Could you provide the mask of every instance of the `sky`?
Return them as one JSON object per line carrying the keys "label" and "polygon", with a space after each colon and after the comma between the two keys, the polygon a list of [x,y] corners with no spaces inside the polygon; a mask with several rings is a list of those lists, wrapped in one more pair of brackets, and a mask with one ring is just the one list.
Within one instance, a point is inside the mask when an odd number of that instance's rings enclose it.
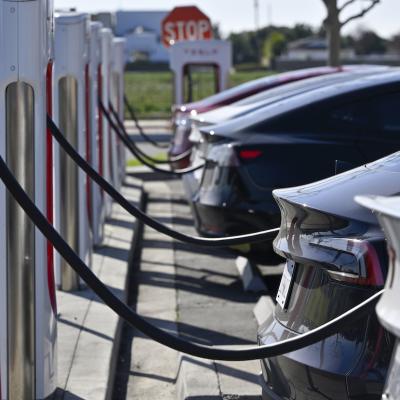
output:
{"label": "sky", "polygon": [[[129,0],[54,0],[55,8],[63,8],[76,7],[80,11],[114,11],[118,9],[135,10],[169,10],[176,6],[183,5],[196,5],[210,17],[213,23],[219,24],[221,31],[225,35],[231,32],[254,29],[255,23],[254,0],[147,0],[140,2]],[[325,9],[321,0],[259,0],[259,23],[261,27],[271,23],[277,25],[292,25],[296,23],[306,23],[319,27],[325,15]],[[373,29],[382,36],[387,38],[396,33],[400,33],[400,0],[383,0],[363,18],[352,22],[346,26],[343,32],[348,33],[355,31],[361,27]],[[366,3],[370,0],[358,0],[353,7],[348,9],[351,13],[359,11],[361,4]],[[345,0],[339,0],[340,5]]]}

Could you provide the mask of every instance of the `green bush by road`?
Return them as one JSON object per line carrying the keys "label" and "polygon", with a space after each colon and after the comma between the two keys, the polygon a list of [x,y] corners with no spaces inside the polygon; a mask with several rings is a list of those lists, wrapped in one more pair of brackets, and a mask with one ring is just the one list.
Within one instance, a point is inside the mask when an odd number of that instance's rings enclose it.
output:
{"label": "green bush by road", "polygon": [[[136,110],[139,118],[170,118],[171,105],[173,102],[173,75],[170,71],[160,72],[142,72],[136,71],[134,72],[126,72],[125,77],[126,93],[129,100]],[[230,87],[235,86],[244,82],[259,78],[272,72],[259,69],[260,70],[237,71],[230,75]],[[194,96],[203,97],[212,93],[212,81],[203,76],[194,87]]]}

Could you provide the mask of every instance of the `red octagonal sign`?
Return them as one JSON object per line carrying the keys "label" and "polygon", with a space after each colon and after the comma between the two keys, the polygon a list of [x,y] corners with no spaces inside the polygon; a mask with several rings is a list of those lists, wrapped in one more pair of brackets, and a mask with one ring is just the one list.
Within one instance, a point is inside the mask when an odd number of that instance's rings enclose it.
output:
{"label": "red octagonal sign", "polygon": [[206,15],[195,6],[188,6],[184,7],[175,7],[170,14],[168,14],[162,22],[162,37],[164,46],[168,47],[179,41],[192,40],[208,40],[213,38],[213,34],[211,22],[207,15]]}

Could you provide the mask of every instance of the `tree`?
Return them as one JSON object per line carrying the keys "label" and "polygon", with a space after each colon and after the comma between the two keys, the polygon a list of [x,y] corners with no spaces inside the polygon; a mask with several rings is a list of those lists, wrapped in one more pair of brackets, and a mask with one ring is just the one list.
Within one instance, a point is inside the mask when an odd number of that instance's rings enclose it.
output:
{"label": "tree", "polygon": [[275,31],[270,33],[270,35],[265,39],[262,50],[262,62],[263,66],[271,67],[275,57],[280,56],[286,48],[287,40],[285,36],[282,32]]}
{"label": "tree", "polygon": [[355,41],[354,42],[354,48],[357,54],[365,55],[366,54],[382,54],[386,52],[386,41],[374,32],[370,30],[363,30],[358,33]]}
{"label": "tree", "polygon": [[[362,17],[375,7],[376,5],[380,3],[380,0],[346,0],[339,6],[339,0],[322,0],[327,10],[327,16],[324,23],[327,35],[329,50],[328,64],[332,66],[340,66],[340,45],[341,41],[340,36],[340,32],[343,26],[354,20]],[[353,5],[361,2],[365,4],[359,11],[347,17],[345,17],[342,21],[340,17],[343,12]]]}

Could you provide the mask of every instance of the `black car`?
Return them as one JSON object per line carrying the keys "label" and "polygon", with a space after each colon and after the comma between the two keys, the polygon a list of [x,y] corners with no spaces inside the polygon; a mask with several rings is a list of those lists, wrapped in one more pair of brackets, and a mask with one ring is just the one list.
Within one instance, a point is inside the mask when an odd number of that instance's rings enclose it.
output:
{"label": "black car", "polygon": [[[191,158],[191,165],[196,166],[204,163],[204,159],[206,154],[209,141],[210,141],[209,134],[204,128],[233,119],[240,117],[277,102],[309,91],[346,81],[350,81],[360,77],[387,71],[388,67],[364,66],[357,67],[348,67],[340,73],[331,73],[316,77],[311,77],[294,82],[290,82],[248,97],[229,106],[221,107],[215,110],[192,117],[190,121],[191,130],[190,139],[193,143]],[[182,180],[187,199],[190,203],[198,190],[201,179],[201,169],[194,172],[183,175]],[[214,137],[213,143],[219,139]],[[203,129],[203,134],[199,130]]]}
{"label": "black car", "polygon": [[[215,236],[240,234],[278,226],[280,219],[279,210],[272,196],[272,189],[300,185],[330,176],[338,172],[378,159],[400,149],[400,114],[397,109],[400,102],[400,70],[372,75],[313,90],[275,102],[239,118],[206,129],[208,141],[206,162],[198,191],[193,198],[193,207],[197,230],[204,235]],[[258,246],[262,251],[266,246]]]}
{"label": "black car", "polygon": [[[309,185],[273,191],[282,215],[280,231],[274,242],[274,250],[286,259],[286,265],[276,299],[277,303],[273,312],[259,329],[258,342],[262,345],[293,337],[318,327],[348,310],[382,289],[387,275],[388,256],[384,237],[376,218],[370,211],[354,202],[355,194],[371,194],[392,195],[400,192],[400,152],[378,161]],[[371,313],[323,341],[291,353],[261,361],[262,369],[263,399],[294,399],[298,400],[341,399],[377,400],[381,397],[393,347],[393,338],[379,323],[375,313]]]}

